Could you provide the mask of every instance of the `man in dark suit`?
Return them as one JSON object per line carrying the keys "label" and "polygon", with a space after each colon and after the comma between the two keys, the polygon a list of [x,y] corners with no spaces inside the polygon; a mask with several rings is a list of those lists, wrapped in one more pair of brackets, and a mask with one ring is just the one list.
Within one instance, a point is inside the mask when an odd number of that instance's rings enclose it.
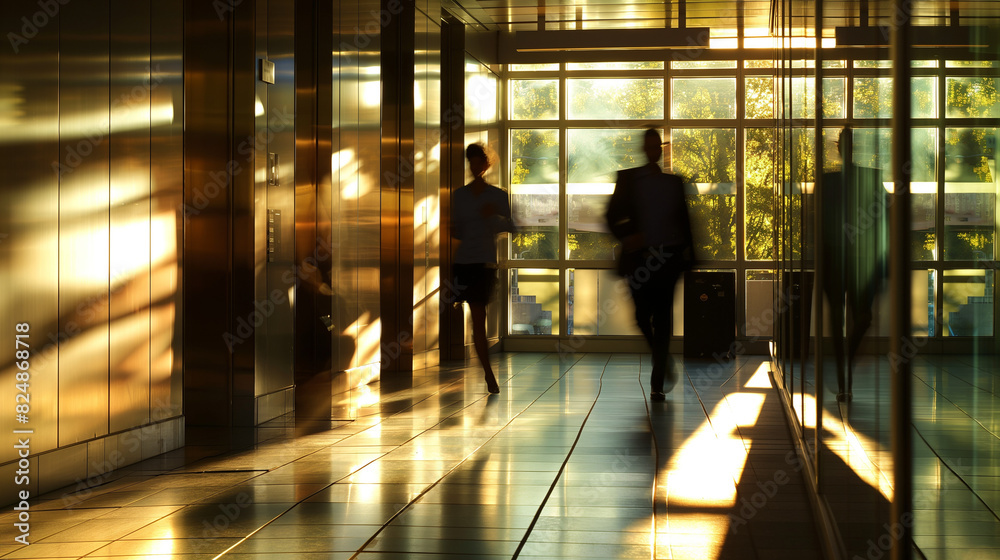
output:
{"label": "man in dark suit", "polygon": [[[836,367],[837,400],[843,402],[852,400],[853,364],[863,338],[873,322],[873,304],[887,273],[887,244],[889,196],[883,185],[878,169],[862,167],[852,162],[853,136],[850,128],[841,131],[837,144],[843,160],[842,170],[824,173],[821,183],[822,213],[822,230],[820,258],[823,262],[823,294],[828,303]],[[846,326],[846,349],[844,331]]]}
{"label": "man in dark suit", "polygon": [[611,232],[621,243],[619,270],[628,283],[635,305],[635,318],[652,352],[651,400],[665,401],[665,391],[671,390],[677,379],[670,366],[669,345],[672,329],[673,296],[677,280],[690,262],[692,242],[690,223],[681,179],[675,175],[664,173],[659,166],[665,144],[656,129],[649,129],[644,133],[643,148],[649,162],[641,167],[620,171],[605,215]]}

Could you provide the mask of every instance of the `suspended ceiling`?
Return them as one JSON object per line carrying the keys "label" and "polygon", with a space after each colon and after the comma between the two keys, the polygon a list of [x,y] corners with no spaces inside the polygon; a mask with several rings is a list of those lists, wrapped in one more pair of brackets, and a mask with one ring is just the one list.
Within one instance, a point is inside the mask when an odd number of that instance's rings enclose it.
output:
{"label": "suspended ceiling", "polygon": [[[711,27],[713,37],[736,37],[738,28],[742,27],[746,36],[764,36],[771,27],[772,17],[785,16],[785,25],[810,30],[814,28],[815,1],[761,0],[610,0],[446,0],[445,9],[466,23],[483,29],[494,30],[616,29],[664,27],[668,12],[671,27],[679,27],[679,12],[685,11],[684,27]],[[940,25],[983,23],[996,24],[1000,14],[1000,0],[976,0],[964,1],[938,0],[930,1],[914,0],[910,3],[916,25]],[[888,0],[833,0],[823,2],[825,35],[831,35],[835,27],[861,26],[867,9],[869,25],[887,25],[893,20],[892,2]]]}

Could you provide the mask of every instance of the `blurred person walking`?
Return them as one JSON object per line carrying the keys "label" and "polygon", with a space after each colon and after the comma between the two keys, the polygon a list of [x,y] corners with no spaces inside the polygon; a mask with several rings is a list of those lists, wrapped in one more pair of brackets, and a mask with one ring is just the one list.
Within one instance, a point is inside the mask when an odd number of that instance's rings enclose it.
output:
{"label": "blurred person walking", "polygon": [[643,150],[649,162],[644,166],[620,171],[605,216],[611,232],[621,243],[618,270],[628,283],[634,301],[636,321],[648,344],[652,355],[652,368],[650,380],[651,401],[665,401],[665,394],[677,383],[677,376],[670,366],[669,344],[672,333],[673,300],[676,283],[683,271],[690,267],[692,259],[692,238],[689,215],[684,196],[683,182],[679,176],[663,172],[659,165],[665,145],[657,129],[646,129],[643,140]]}
{"label": "blurred person walking", "polygon": [[498,266],[496,238],[502,232],[516,232],[507,193],[495,186],[488,184],[483,176],[492,165],[484,145],[477,143],[467,146],[466,155],[473,178],[472,182],[455,190],[452,195],[451,235],[460,242],[453,259],[454,286],[457,292],[455,303],[465,301],[469,305],[473,330],[474,347],[484,372],[488,389],[491,394],[500,393],[499,385],[489,362],[486,331],[487,305],[497,281]]}

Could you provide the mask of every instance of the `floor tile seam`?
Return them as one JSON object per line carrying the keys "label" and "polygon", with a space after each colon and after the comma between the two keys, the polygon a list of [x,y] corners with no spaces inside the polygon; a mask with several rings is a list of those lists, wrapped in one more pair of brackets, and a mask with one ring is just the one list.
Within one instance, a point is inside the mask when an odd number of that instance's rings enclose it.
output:
{"label": "floor tile seam", "polygon": [[[430,393],[422,399],[399,411],[388,417],[390,419],[411,411],[420,404],[425,402],[442,392],[439,385],[439,390]],[[475,400],[428,428],[420,432],[420,435],[443,423],[445,419],[450,418],[474,405],[485,398],[490,398],[487,396]],[[360,437],[363,433],[376,427],[381,427],[387,420],[380,420],[361,431],[351,435],[336,444],[344,443],[345,440],[355,437]],[[525,369],[536,364],[534,363],[523,366],[518,372],[507,378],[505,385],[509,384],[509,380],[523,373]],[[446,388],[456,384],[465,382],[465,377],[460,377],[444,385]],[[536,363],[540,362],[550,356],[550,354],[543,354]],[[407,441],[398,445],[403,445],[413,439],[411,436]],[[560,378],[566,375],[565,371],[560,374]],[[498,364],[498,369],[503,364]],[[337,444],[329,446],[332,447]]]}
{"label": "floor tile seam", "polygon": [[[969,390],[974,393],[984,393],[995,400],[999,397],[996,393],[989,389],[973,384],[967,380],[961,378],[954,374],[944,371],[948,376],[966,385]],[[934,387],[932,387],[928,381],[935,380],[935,378],[925,379],[918,377],[919,380],[930,387],[931,391],[937,392],[938,394],[945,395],[943,393]],[[952,388],[952,391],[959,391],[959,388]],[[912,375],[917,376],[917,373]],[[949,400],[953,400],[950,397]]]}
{"label": "floor tile seam", "polygon": [[[992,392],[976,385],[949,370],[954,367],[953,364],[943,363],[934,367],[934,374],[938,371],[942,371],[950,377],[954,378],[970,386],[970,387],[992,393]],[[974,369],[974,374],[978,374],[981,373],[995,379],[1000,379],[994,371],[977,366],[973,364],[967,364],[968,367]]]}
{"label": "floor tile seam", "polygon": [[[375,540],[381,532],[411,506],[432,490],[456,470],[501,433],[522,414],[520,413],[512,416],[505,425],[501,427],[485,441],[435,481],[422,490],[417,496],[412,499],[387,520],[382,525],[350,558],[354,559],[364,552],[365,548]],[[571,364],[566,370],[561,372],[559,376],[550,386],[531,402],[526,405],[522,412],[528,410],[535,401],[558,384],[573,367]],[[552,355],[547,355],[541,359],[546,359]],[[564,365],[560,357],[560,366]]]}
{"label": "floor tile seam", "polygon": [[1000,522],[1000,512],[984,499],[976,490],[971,487],[965,477],[956,472],[937,452],[916,428],[913,429],[921,440],[931,451],[938,459],[939,463],[956,477],[965,487],[984,507],[994,515],[998,522]]}
{"label": "floor tile seam", "polygon": [[[566,468],[583,434],[591,415],[594,411],[600,398],[604,382],[605,375],[609,368],[613,368],[612,364],[615,354],[601,353],[604,358],[604,368],[599,379],[598,391],[595,395],[589,411],[583,419],[576,437],[566,454],[565,459],[553,478],[552,482],[537,508],[536,512],[517,548],[511,560],[516,560],[519,556],[529,540],[535,526],[548,506],[549,500],[560,480],[564,478]],[[567,374],[563,374],[558,381],[560,381]]]}
{"label": "floor tile seam", "polygon": [[[213,560],[223,557],[224,555],[248,540],[255,534],[259,532],[281,517],[289,512],[300,504],[303,503],[311,498],[341,482],[352,476],[362,469],[372,464],[380,459],[389,453],[415,438],[410,438],[410,440],[394,447],[393,450],[388,451],[375,458],[354,470],[353,472],[349,473],[337,480],[323,487],[318,489],[310,495],[306,496],[300,500],[293,503],[287,508],[283,511],[253,531],[249,534],[243,537],[236,543],[222,552],[215,556]],[[322,447],[311,453],[305,455],[299,459],[306,457],[315,453],[319,453],[325,449],[330,449],[336,445],[331,445],[333,446]],[[407,506],[405,506],[397,512],[396,515],[405,510]],[[127,537],[129,535],[125,535],[125,536],[112,542],[119,540],[127,540],[123,537]],[[422,433],[413,437],[417,437],[422,434],[427,432],[429,430],[424,430]],[[130,533],[131,534],[142,530],[142,528],[140,528]],[[283,466],[296,462],[292,461],[289,463],[285,463]],[[419,495],[423,495],[428,489],[426,489]],[[420,497],[419,496],[409,503],[412,503]],[[257,477],[252,477],[247,480],[251,480]],[[455,412],[457,415],[461,410]],[[463,407],[462,411],[463,410],[469,407]],[[177,512],[172,513],[167,516],[172,515]],[[452,383],[458,383],[457,379],[456,381]],[[456,465],[452,470],[458,466]],[[183,509],[177,511],[183,511],[184,507]],[[448,473],[444,475],[446,477]],[[471,404],[468,406],[472,406]],[[390,520],[391,523],[391,517]]]}
{"label": "floor tile seam", "polygon": [[955,409],[959,411],[973,422],[979,425],[983,430],[997,438],[1000,439],[1000,434],[996,433],[986,426],[977,418],[971,415],[960,406],[955,403],[944,394],[932,387],[924,381],[917,378],[917,379],[935,393],[939,395],[955,408]]}

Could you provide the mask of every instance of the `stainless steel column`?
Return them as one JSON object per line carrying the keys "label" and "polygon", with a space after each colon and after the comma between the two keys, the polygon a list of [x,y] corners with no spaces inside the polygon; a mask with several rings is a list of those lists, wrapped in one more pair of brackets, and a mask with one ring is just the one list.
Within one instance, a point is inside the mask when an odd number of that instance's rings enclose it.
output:
{"label": "stainless steel column", "polygon": [[382,33],[381,67],[383,103],[382,111],[381,176],[380,298],[382,326],[381,343],[383,382],[388,375],[412,372],[413,356],[413,221],[414,171],[414,42],[415,8],[413,3],[384,0],[381,13],[391,14]]}
{"label": "stainless steel column", "polygon": [[[254,138],[254,79],[255,73],[253,19],[255,3],[247,0],[220,14],[211,3],[189,0],[185,4],[185,187],[185,240],[184,343],[185,351],[184,402],[190,443],[203,433],[213,444],[245,443],[253,424],[255,333],[247,321],[254,311],[254,163],[241,141]],[[244,427],[242,438],[233,438],[235,427]]]}
{"label": "stainless steel column", "polygon": [[463,308],[453,308],[452,273],[452,258],[454,243],[450,232],[451,200],[450,195],[453,189],[465,183],[464,135],[465,131],[465,28],[462,22],[451,19],[445,21],[442,30],[442,128],[441,147],[442,161],[440,202],[441,224],[441,274],[440,345],[443,360],[465,359],[465,321]]}
{"label": "stainless steel column", "polygon": [[895,560],[907,560],[913,557],[913,514],[912,370],[911,291],[910,258],[911,210],[910,189],[912,162],[910,121],[911,117],[911,62],[909,58],[910,13],[913,3],[907,0],[892,0],[891,48],[893,88],[893,137],[892,168],[893,188],[889,242],[891,247],[889,266],[891,293],[890,357],[891,379],[891,407],[890,426],[893,463],[893,494],[890,523],[894,531],[891,556]]}

